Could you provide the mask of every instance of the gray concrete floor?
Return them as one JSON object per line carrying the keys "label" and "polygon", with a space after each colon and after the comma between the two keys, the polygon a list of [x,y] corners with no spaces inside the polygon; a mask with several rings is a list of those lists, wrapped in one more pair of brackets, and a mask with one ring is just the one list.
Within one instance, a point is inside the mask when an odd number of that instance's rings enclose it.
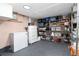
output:
{"label": "gray concrete floor", "polygon": [[14,53],[13,53],[9,51],[3,52],[2,55],[5,56],[66,56],[66,51],[63,50],[66,48],[67,48],[67,44],[63,43],[56,43],[42,40],[40,41],[39,41],[35,43],[34,43],[31,45],[30,45],[27,47],[21,50]]}

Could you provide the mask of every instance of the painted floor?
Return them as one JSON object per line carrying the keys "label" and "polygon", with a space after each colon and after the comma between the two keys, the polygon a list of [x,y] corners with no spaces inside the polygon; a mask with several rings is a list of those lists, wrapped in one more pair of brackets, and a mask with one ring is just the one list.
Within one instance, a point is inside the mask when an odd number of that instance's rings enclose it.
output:
{"label": "painted floor", "polygon": [[30,45],[27,47],[14,53],[13,53],[9,51],[3,52],[2,55],[5,56],[66,56],[66,51],[63,50],[66,48],[67,48],[67,44],[65,43],[56,43],[48,41],[40,40],[42,41],[39,41]]}

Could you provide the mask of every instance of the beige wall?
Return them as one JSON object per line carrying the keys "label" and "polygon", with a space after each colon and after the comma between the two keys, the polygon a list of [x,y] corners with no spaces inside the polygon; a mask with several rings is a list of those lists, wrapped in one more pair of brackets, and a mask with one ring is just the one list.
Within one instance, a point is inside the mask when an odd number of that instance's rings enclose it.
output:
{"label": "beige wall", "polygon": [[[16,14],[17,16],[16,17],[17,19],[18,21],[3,21],[4,22],[0,21],[0,49],[5,47],[9,45],[9,34],[15,32],[25,32],[25,30],[26,32],[25,27],[27,27],[28,21],[28,17],[23,16],[18,14]],[[20,23],[21,22],[17,22],[20,21],[22,22]]]}

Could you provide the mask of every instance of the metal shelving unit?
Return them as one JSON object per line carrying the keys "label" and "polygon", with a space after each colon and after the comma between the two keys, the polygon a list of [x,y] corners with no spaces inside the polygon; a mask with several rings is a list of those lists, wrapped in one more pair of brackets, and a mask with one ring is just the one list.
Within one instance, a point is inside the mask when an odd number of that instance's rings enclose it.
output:
{"label": "metal shelving unit", "polygon": [[[71,38],[72,39],[71,42],[73,44],[73,43],[76,43],[76,46],[75,46],[76,50],[75,51],[76,51],[76,54],[75,54],[77,56],[78,54],[77,52],[78,52],[78,38],[79,38],[79,36],[78,36],[79,33],[78,33],[79,32],[78,29],[79,28],[79,24],[78,23],[79,23],[78,18],[79,18],[79,16],[78,16],[78,10],[77,10],[79,5],[75,3],[73,6],[71,10],[72,12],[71,12],[71,31],[74,34],[71,36]],[[76,28],[73,27],[74,22],[76,24]],[[74,41],[73,38],[74,38]],[[73,30],[75,30],[73,31]],[[74,33],[73,32],[74,32]],[[74,37],[75,37],[75,38]]]}

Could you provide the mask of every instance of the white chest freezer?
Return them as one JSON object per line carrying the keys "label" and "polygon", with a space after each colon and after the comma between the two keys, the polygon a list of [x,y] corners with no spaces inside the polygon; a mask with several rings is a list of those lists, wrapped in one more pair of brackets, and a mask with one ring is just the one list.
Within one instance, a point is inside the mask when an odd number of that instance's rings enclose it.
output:
{"label": "white chest freezer", "polygon": [[28,41],[27,32],[15,32],[17,33],[12,33],[11,36],[11,48],[13,52],[15,52],[24,48],[28,46]]}

